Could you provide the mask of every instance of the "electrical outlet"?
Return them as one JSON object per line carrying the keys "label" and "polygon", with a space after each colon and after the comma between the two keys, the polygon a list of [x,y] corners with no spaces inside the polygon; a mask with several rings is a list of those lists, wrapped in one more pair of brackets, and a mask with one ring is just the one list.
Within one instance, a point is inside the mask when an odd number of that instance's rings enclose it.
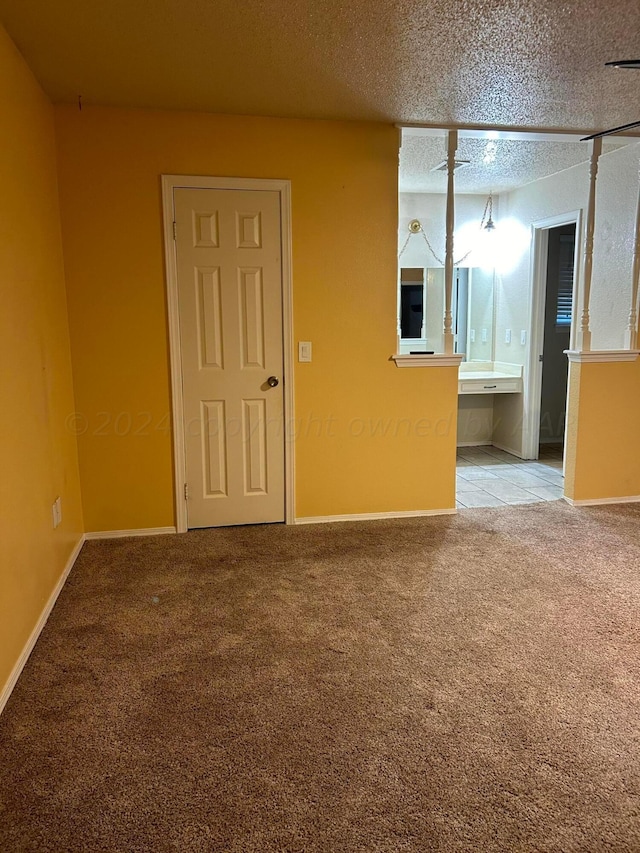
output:
{"label": "electrical outlet", "polygon": [[487,343],[488,337],[488,332],[486,328],[482,328],[482,343]]}
{"label": "electrical outlet", "polygon": [[471,329],[470,332],[470,341],[471,343],[475,343],[475,329]]}
{"label": "electrical outlet", "polygon": [[305,362],[307,363],[312,361],[312,343],[307,341],[300,341],[298,347],[298,358],[299,362]]}
{"label": "electrical outlet", "polygon": [[524,346],[526,345],[526,330],[521,330],[520,341],[521,345]]}
{"label": "electrical outlet", "polygon": [[511,341],[511,329],[506,329],[505,332],[505,343],[510,345]]}

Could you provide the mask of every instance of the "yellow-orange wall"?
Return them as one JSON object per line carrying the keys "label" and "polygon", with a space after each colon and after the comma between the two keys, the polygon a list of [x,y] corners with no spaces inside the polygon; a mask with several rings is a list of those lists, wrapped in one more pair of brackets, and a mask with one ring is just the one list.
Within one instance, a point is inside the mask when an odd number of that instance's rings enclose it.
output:
{"label": "yellow-orange wall", "polygon": [[157,527],[174,524],[167,329],[161,211],[160,174],[175,174],[290,179],[292,183],[294,338],[313,341],[313,363],[295,365],[297,517],[453,508],[457,393],[456,368],[398,369],[389,359],[396,346],[396,260],[398,135],[394,127],[372,124],[319,122],[103,108],[60,106],[56,110],[61,202],[86,530]]}
{"label": "yellow-orange wall", "polygon": [[640,360],[633,362],[611,363],[574,363],[570,365],[570,403],[567,428],[569,453],[566,470],[566,495],[576,501],[583,501],[640,496]]}
{"label": "yellow-orange wall", "polygon": [[[74,548],[83,533],[76,442],[65,426],[66,416],[74,408],[57,189],[53,110],[11,41],[0,26],[0,184],[2,191],[0,210],[0,360],[2,399],[0,410],[0,446],[3,450],[0,477],[0,696]],[[52,503],[58,495],[62,498],[63,523],[54,531],[52,524]]]}
{"label": "yellow-orange wall", "polygon": [[[392,127],[369,124],[316,122],[105,109],[59,107],[54,111],[10,40],[0,27],[0,176],[4,199],[0,216],[0,369],[2,373],[0,512],[0,702],[22,653],[83,532],[80,482],[88,531],[166,526],[174,523],[171,465],[170,398],[159,175],[166,173],[291,179],[292,183],[295,338],[314,342],[314,362],[296,366],[297,517],[444,508],[453,507],[457,388],[456,368],[398,370],[388,358],[395,348],[397,135]],[[640,456],[637,445],[640,416],[640,363],[572,365],[568,431],[567,494],[576,501],[640,495]],[[62,498],[63,524],[53,531],[50,506],[58,495]],[[57,183],[61,184],[62,241]]]}

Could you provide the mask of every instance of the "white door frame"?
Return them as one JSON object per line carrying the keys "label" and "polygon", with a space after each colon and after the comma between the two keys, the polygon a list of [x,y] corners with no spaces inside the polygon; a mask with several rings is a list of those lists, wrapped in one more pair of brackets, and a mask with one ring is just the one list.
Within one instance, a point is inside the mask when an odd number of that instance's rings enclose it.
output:
{"label": "white door frame", "polygon": [[532,222],[531,280],[530,326],[528,365],[528,380],[525,384],[523,452],[524,459],[537,459],[539,451],[540,419],[543,365],[539,358],[543,351],[549,229],[575,223],[576,227],[572,308],[572,317],[570,333],[570,348],[574,347],[578,318],[578,311],[581,281],[582,210],[580,209]]}
{"label": "white door frame", "polygon": [[177,533],[187,532],[187,509],[184,492],[186,461],[183,410],[182,365],[180,336],[176,247],[174,236],[174,188],[233,190],[274,191],[280,194],[282,257],[283,350],[284,360],[283,393],[284,397],[285,493],[285,523],[295,524],[295,497],[294,488],[295,438],[294,419],[292,290],[291,225],[291,183],[287,180],[254,179],[198,176],[162,175],[162,192],[170,358],[172,402],[173,448],[176,525]]}

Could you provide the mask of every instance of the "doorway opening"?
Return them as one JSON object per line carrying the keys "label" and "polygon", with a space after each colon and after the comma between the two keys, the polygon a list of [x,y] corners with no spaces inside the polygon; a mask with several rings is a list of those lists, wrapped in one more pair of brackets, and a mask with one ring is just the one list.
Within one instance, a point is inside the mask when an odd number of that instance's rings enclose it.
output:
{"label": "doorway opening", "polygon": [[576,331],[576,312],[581,212],[576,211],[534,224],[534,256],[531,323],[531,349],[525,425],[525,459],[552,459],[558,465],[564,462],[564,452],[568,395],[568,362],[565,352],[573,348]]}
{"label": "doorway opening", "polygon": [[542,374],[538,448],[538,456],[563,457],[567,398],[568,362],[565,351],[569,349],[573,311],[573,289],[575,266],[575,243],[576,227],[575,222],[548,229],[544,323],[542,357]]}

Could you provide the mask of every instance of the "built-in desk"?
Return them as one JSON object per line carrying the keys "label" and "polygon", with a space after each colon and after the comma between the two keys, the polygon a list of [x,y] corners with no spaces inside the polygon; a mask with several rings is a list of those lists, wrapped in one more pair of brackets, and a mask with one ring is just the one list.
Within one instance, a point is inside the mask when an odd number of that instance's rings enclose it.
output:
{"label": "built-in desk", "polygon": [[485,362],[464,362],[459,366],[458,394],[482,394],[521,393],[523,389],[522,366],[516,364]]}

